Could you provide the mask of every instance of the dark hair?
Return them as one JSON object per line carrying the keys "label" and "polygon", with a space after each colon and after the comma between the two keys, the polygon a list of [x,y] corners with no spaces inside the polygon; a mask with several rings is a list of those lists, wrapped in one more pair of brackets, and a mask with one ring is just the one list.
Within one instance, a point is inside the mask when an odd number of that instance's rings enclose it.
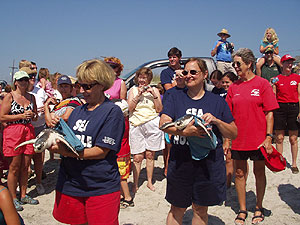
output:
{"label": "dark hair", "polygon": [[175,47],[171,48],[168,52],[168,57],[175,55],[176,56],[179,58],[183,57],[182,56],[182,53],[178,48]]}
{"label": "dark hair", "polygon": [[238,76],[236,75],[232,72],[225,72],[223,76],[222,75],[222,79],[224,77],[228,77],[232,82],[236,82],[234,81],[238,80]]}
{"label": "dark hair", "polygon": [[214,78],[218,80],[219,81],[222,79],[223,75],[221,71],[219,70],[214,70],[211,74],[210,76],[210,80]]}

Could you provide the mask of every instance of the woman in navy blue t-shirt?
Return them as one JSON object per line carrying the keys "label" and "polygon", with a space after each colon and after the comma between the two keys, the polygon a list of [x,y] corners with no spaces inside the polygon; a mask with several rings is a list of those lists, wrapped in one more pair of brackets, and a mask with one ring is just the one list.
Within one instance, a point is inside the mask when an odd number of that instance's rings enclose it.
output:
{"label": "woman in navy blue t-shirt", "polygon": [[68,119],[68,124],[75,134],[81,141],[85,148],[79,154],[79,158],[70,151],[66,150],[63,144],[59,143],[51,148],[51,152],[56,152],[63,156],[60,167],[56,190],[56,198],[53,212],[53,216],[59,221],[63,223],[74,224],[99,224],[114,225],[118,224],[118,216],[120,204],[120,177],[118,169],[116,154],[119,152],[124,131],[124,117],[120,108],[104,96],[104,91],[111,87],[115,79],[115,74],[111,67],[101,60],[94,59],[83,62],[77,69],[77,78],[87,104],[75,108]]}
{"label": "woman in navy blue t-shirt", "polygon": [[196,58],[190,58],[186,64],[183,73],[185,77],[187,89],[175,91],[170,94],[164,103],[160,123],[161,125],[166,122],[174,121],[186,114],[191,114],[203,118],[205,122],[212,125],[212,128],[217,137],[217,148],[211,150],[206,158],[199,160],[192,159],[191,152],[186,137],[191,136],[203,137],[205,133],[200,129],[193,125],[193,120],[184,130],[179,130],[174,127],[170,127],[164,130],[164,131],[173,135],[171,141],[172,145],[169,162],[167,178],[167,188],[166,199],[172,205],[167,218],[167,224],[173,224],[177,223],[182,224],[182,219],[187,207],[192,206],[194,211],[193,218],[193,223],[198,224],[208,224],[208,206],[217,205],[224,201],[226,197],[226,178],[224,156],[222,145],[222,137],[235,139],[237,135],[237,129],[229,108],[224,99],[219,96],[204,90],[204,81],[208,74],[207,66],[204,61]]}

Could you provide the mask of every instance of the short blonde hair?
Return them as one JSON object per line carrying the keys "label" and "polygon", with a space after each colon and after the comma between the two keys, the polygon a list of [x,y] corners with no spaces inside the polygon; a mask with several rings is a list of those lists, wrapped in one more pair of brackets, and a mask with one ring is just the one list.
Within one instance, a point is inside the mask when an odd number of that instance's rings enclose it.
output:
{"label": "short blonde hair", "polygon": [[24,67],[30,67],[31,66],[31,62],[27,60],[24,59],[20,61],[19,64],[19,69],[23,68]]}
{"label": "short blonde hair", "polygon": [[77,77],[79,82],[91,82],[95,81],[104,86],[104,91],[110,88],[113,84],[116,78],[115,73],[111,67],[108,64],[101,60],[97,59],[93,59],[85,61],[77,67],[76,76]]}

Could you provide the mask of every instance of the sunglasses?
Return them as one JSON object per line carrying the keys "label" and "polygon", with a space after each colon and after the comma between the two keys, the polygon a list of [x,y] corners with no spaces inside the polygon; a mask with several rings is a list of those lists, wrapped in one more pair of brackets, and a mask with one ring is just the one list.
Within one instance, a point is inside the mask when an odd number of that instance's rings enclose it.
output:
{"label": "sunglasses", "polygon": [[85,91],[89,90],[94,87],[94,86],[99,84],[100,83],[86,84],[82,84],[78,83],[78,85],[84,89]]}
{"label": "sunglasses", "polygon": [[239,67],[243,64],[245,64],[238,61],[237,62],[233,62],[232,65],[232,67]]}
{"label": "sunglasses", "polygon": [[16,80],[20,82],[24,81],[28,82],[29,80],[29,78],[28,77],[24,77],[18,80]]}
{"label": "sunglasses", "polygon": [[112,69],[116,69],[118,66],[119,65],[113,64],[109,64]]}
{"label": "sunglasses", "polygon": [[35,79],[36,78],[36,74],[27,74],[29,75],[29,79]]}
{"label": "sunglasses", "polygon": [[189,71],[183,70],[182,73],[184,76],[188,75],[189,72],[191,75],[195,75],[200,72],[202,71],[192,70]]}

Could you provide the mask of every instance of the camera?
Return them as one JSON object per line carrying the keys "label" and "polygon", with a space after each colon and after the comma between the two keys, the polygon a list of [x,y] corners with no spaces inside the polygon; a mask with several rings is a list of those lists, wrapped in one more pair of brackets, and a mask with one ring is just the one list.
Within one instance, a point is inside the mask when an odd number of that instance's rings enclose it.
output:
{"label": "camera", "polygon": [[226,41],[226,46],[227,52],[228,50],[231,54],[233,52],[234,48],[234,47],[231,43],[227,42]]}

